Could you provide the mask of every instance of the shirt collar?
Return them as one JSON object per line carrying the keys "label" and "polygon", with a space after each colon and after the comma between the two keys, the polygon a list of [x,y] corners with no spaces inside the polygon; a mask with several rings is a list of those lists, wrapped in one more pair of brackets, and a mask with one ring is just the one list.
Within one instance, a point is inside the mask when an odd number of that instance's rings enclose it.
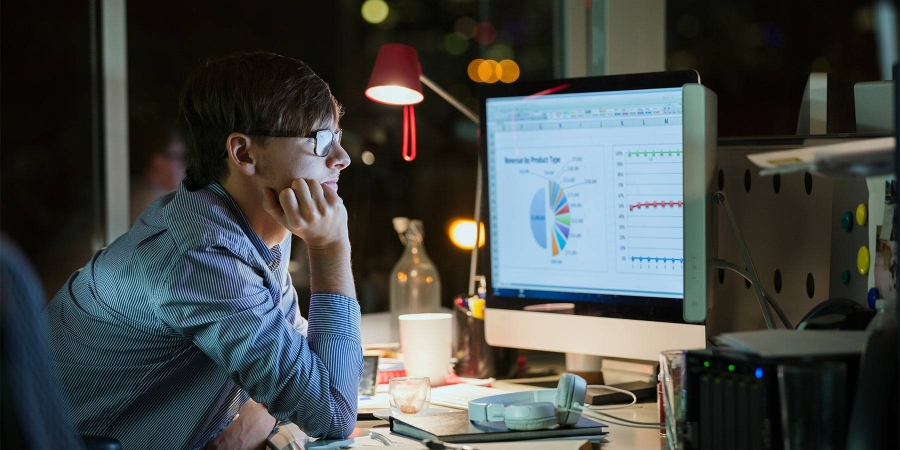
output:
{"label": "shirt collar", "polygon": [[270,265],[276,260],[276,256],[271,249],[267,247],[263,241],[253,229],[234,200],[226,190],[219,183],[213,183],[204,187],[221,197],[232,212],[238,224],[267,264]]}

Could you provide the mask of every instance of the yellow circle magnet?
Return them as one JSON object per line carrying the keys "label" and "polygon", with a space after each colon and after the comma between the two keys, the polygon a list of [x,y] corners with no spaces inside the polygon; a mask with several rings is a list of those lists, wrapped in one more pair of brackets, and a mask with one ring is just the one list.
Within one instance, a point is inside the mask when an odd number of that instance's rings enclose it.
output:
{"label": "yellow circle magnet", "polygon": [[857,223],[861,226],[865,226],[867,222],[868,216],[868,212],[866,204],[859,204],[856,209],[856,219]]}
{"label": "yellow circle magnet", "polygon": [[857,267],[860,274],[864,276],[868,274],[870,265],[870,255],[869,250],[867,246],[861,246],[858,252],[857,259]]}

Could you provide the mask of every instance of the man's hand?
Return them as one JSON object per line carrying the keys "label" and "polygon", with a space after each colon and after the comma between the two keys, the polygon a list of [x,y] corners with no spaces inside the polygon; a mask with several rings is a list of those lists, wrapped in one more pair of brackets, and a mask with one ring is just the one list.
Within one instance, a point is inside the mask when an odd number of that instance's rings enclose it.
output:
{"label": "man's hand", "polygon": [[256,450],[265,449],[267,439],[276,424],[276,419],[269,415],[265,406],[250,399],[243,405],[235,419],[218,435],[206,445],[205,450],[237,449],[246,450]]}
{"label": "man's hand", "polygon": [[347,212],[342,200],[332,188],[320,184],[314,180],[298,179],[293,182],[290,188],[282,190],[276,198],[275,193],[269,189],[264,190],[264,209],[286,228],[306,242],[308,249],[310,264],[310,285],[313,293],[333,293],[355,298],[356,294],[350,266],[350,246],[347,227]]}
{"label": "man's hand", "polygon": [[347,221],[347,212],[342,200],[332,188],[323,185],[312,179],[297,179],[292,182],[291,187],[283,190],[276,195],[271,189],[265,189],[263,207],[267,212],[292,233],[304,240],[310,249],[324,249],[337,245],[343,245],[348,242]]}

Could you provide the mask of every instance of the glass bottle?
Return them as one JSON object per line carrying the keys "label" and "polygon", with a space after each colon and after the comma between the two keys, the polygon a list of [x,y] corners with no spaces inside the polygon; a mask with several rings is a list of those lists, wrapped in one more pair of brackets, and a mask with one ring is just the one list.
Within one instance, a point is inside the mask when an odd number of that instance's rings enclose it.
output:
{"label": "glass bottle", "polygon": [[871,332],[872,330],[885,328],[885,329],[897,327],[896,311],[896,299],[879,299],[875,301],[876,313],[867,326],[866,330]]}
{"label": "glass bottle", "polygon": [[399,342],[399,315],[415,313],[428,313],[439,312],[441,304],[441,284],[439,275],[436,268],[426,252],[423,243],[423,225],[421,220],[410,220],[402,217],[394,218],[394,227],[407,247],[394,267],[391,276],[389,289],[391,318],[391,337],[393,342]]}

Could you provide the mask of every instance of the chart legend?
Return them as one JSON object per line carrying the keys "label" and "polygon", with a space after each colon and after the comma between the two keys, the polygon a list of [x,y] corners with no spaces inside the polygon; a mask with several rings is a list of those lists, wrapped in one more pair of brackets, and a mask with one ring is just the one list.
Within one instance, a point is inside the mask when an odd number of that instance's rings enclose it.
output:
{"label": "chart legend", "polygon": [[553,181],[550,181],[551,203],[551,210],[554,211],[554,219],[551,236],[552,238],[552,254],[556,257],[565,247],[569,236],[571,224],[570,209],[567,197],[560,185]]}

